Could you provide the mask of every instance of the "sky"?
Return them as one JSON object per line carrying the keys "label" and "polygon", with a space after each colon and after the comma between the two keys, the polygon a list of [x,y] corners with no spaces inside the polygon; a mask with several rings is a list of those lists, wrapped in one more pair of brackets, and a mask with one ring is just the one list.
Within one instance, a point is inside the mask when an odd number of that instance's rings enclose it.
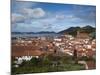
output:
{"label": "sky", "polygon": [[67,4],[48,3],[39,2],[23,1],[18,1],[12,0],[11,7],[11,28],[12,32],[39,32],[43,31],[58,32],[66,29],[70,27],[75,27],[77,26],[82,27],[88,25],[95,27],[96,23],[96,6],[84,5]]}

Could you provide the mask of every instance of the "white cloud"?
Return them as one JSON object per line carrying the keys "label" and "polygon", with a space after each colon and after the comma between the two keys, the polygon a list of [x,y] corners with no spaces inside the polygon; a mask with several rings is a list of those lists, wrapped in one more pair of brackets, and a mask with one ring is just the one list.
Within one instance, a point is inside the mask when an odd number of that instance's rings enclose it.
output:
{"label": "white cloud", "polygon": [[28,8],[25,8],[21,10],[20,13],[21,13],[29,18],[39,18],[44,17],[46,13],[45,12],[42,8],[36,8],[32,9]]}
{"label": "white cloud", "polygon": [[67,14],[57,14],[55,17],[56,19],[61,20],[66,20],[64,19],[69,20],[75,20],[77,17],[71,14],[65,15]]}
{"label": "white cloud", "polygon": [[56,15],[56,19],[63,20],[65,17],[65,15]]}
{"label": "white cloud", "polygon": [[22,22],[25,20],[25,17],[19,14],[12,13],[11,17],[11,21],[12,25],[13,23]]}
{"label": "white cloud", "polygon": [[46,13],[45,12],[42,8],[35,8],[37,9],[33,9],[33,16],[36,18],[44,17]]}
{"label": "white cloud", "polygon": [[36,8],[32,9],[28,8],[22,8],[24,9],[20,10],[20,13],[12,13],[11,18],[11,20],[12,24],[17,23],[26,22],[24,23],[29,23],[30,20],[30,23],[32,19],[38,19],[44,17],[46,13],[42,8]]}

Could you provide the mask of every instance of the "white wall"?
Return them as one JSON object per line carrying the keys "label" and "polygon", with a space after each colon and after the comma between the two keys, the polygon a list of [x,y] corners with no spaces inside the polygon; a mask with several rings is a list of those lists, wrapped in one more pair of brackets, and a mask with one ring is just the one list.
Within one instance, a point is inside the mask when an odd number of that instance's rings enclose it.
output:
{"label": "white wall", "polygon": [[75,4],[79,4],[88,5],[86,4],[91,5],[96,5],[96,0],[18,0],[21,1],[34,1],[45,2],[49,2],[54,3],[52,2],[57,3],[68,3]]}

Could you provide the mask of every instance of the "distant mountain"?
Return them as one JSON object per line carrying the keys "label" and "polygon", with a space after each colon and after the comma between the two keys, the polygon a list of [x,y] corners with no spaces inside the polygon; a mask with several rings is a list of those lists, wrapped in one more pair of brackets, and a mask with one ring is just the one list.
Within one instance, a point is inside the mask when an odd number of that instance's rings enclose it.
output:
{"label": "distant mountain", "polygon": [[34,32],[10,32],[13,34],[34,34]]}
{"label": "distant mountain", "polygon": [[36,33],[43,34],[50,34],[48,33],[52,34],[50,33],[55,33],[55,32],[43,31],[39,32]]}
{"label": "distant mountain", "polygon": [[[96,28],[88,25],[87,26],[81,27],[71,27],[67,29],[63,30],[57,33],[60,34],[69,34],[75,36],[77,35],[77,31],[83,32],[91,34],[91,33],[95,32]],[[52,32],[48,31],[43,31],[39,32],[12,32],[12,34],[56,34],[56,32],[50,31]]]}
{"label": "distant mountain", "polygon": [[77,31],[88,33],[91,34],[89,33],[95,32],[95,28],[91,26],[87,25],[89,26],[81,27],[71,27],[62,31],[58,32],[60,34],[69,34],[75,36],[77,35]]}
{"label": "distant mountain", "polygon": [[43,31],[39,32],[10,32],[13,34],[54,34],[55,32]]}

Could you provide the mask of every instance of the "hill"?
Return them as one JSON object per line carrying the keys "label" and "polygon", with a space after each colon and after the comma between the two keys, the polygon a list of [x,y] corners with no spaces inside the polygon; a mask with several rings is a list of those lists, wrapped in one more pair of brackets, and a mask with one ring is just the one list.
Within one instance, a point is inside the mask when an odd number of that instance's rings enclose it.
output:
{"label": "hill", "polygon": [[77,31],[84,32],[90,34],[94,32],[95,32],[96,27],[95,29],[94,27],[87,25],[89,26],[79,27],[71,27],[67,29],[63,30],[57,33],[62,34],[69,34],[75,36],[77,35]]}

